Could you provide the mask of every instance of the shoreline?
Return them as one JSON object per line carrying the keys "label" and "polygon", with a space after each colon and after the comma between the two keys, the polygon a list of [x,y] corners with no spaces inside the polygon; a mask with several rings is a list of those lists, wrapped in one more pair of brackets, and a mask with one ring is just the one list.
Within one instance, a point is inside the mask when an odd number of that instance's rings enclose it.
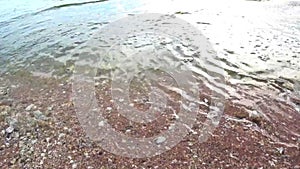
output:
{"label": "shoreline", "polygon": [[[176,146],[167,152],[151,158],[133,159],[117,156],[102,149],[98,144],[87,138],[76,116],[72,101],[72,89],[70,81],[48,78],[42,78],[21,75],[19,76],[3,77],[6,86],[10,86],[8,92],[2,96],[0,103],[1,113],[1,119],[0,124],[2,131],[0,142],[2,141],[0,163],[1,168],[118,168],[219,168],[261,168],[299,168],[299,150],[300,138],[295,137],[300,134],[300,129],[296,122],[300,120],[300,114],[288,104],[276,101],[276,98],[264,97],[260,110],[264,116],[259,116],[249,113],[248,108],[231,100],[226,101],[225,111],[218,127],[206,142],[199,143],[197,134],[190,133]],[[14,130],[9,134],[5,130],[9,127],[9,123],[14,123]],[[260,93],[256,89],[252,91],[243,91],[251,95],[256,92]],[[133,134],[138,134],[138,130],[132,128]],[[197,124],[192,129],[197,132]],[[256,99],[245,95],[250,99]],[[232,88],[238,89],[237,85]]]}

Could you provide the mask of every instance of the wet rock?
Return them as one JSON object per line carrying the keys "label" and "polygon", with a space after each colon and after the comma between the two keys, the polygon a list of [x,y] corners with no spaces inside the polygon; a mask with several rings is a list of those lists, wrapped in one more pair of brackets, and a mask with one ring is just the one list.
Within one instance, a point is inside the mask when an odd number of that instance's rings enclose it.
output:
{"label": "wet rock", "polygon": [[6,87],[0,87],[0,97],[2,95],[3,96],[8,94],[8,88]]}
{"label": "wet rock", "polygon": [[46,120],[47,118],[46,117],[41,111],[37,110],[38,111],[34,111],[33,114],[36,119],[41,120]]}
{"label": "wet rock", "polygon": [[62,133],[60,133],[58,137],[58,139],[64,138],[66,134]]}
{"label": "wet rock", "polygon": [[73,164],[72,165],[72,169],[73,169],[77,168],[77,164],[75,163]]}
{"label": "wet rock", "polygon": [[291,98],[290,98],[292,102],[298,105],[300,105],[300,98],[295,97],[291,96]]}
{"label": "wet rock", "polygon": [[283,155],[284,153],[285,152],[283,147],[279,147],[281,148],[277,148],[277,151],[281,154]]}
{"label": "wet rock", "polygon": [[8,126],[10,127],[6,128],[5,132],[8,134],[10,134],[15,130],[13,126]]}
{"label": "wet rock", "polygon": [[166,138],[162,136],[158,136],[160,137],[156,138],[155,142],[157,143],[155,144],[161,144],[166,141]]}
{"label": "wet rock", "polygon": [[241,119],[246,118],[250,115],[244,110],[239,111],[234,112],[234,114],[233,115],[238,118]]}
{"label": "wet rock", "polygon": [[49,106],[47,109],[48,111],[52,111],[53,110],[53,106]]}
{"label": "wet rock", "polygon": [[18,159],[14,158],[10,161],[10,165],[11,163],[12,165],[16,163],[18,161],[16,160]]}
{"label": "wet rock", "polygon": [[10,126],[14,128],[14,129],[18,129],[19,122],[18,122],[17,118],[9,117],[8,116],[7,121],[9,125]]}
{"label": "wet rock", "polygon": [[5,130],[1,130],[1,135],[4,136],[6,132]]}
{"label": "wet rock", "polygon": [[264,121],[263,117],[259,116],[250,116],[248,120],[249,120],[254,123],[258,125],[259,126],[261,126],[262,125]]}
{"label": "wet rock", "polygon": [[32,109],[36,106],[34,104],[31,104],[24,109],[27,111],[33,110]]}
{"label": "wet rock", "polygon": [[13,102],[13,100],[11,99],[2,99],[4,98],[0,99],[0,106],[12,106]]}
{"label": "wet rock", "polygon": [[98,124],[99,127],[103,127],[105,124],[105,122],[104,121],[100,121]]}

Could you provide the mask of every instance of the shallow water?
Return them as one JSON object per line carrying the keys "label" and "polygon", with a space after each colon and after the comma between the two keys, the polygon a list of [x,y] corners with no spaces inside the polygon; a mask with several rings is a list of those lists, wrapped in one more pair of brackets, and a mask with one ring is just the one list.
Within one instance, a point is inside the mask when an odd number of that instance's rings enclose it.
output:
{"label": "shallow water", "polygon": [[[62,76],[67,73],[69,69],[77,58],[76,50],[87,50],[93,46],[86,46],[86,42],[94,36],[100,28],[118,19],[134,13],[155,12],[175,15],[189,22],[197,28],[209,39],[223,64],[221,65],[227,73],[229,81],[234,84],[243,84],[260,86],[275,85],[282,90],[292,90],[294,83],[299,81],[300,67],[299,12],[299,1],[265,1],[261,2],[251,1],[239,1],[235,0],[227,2],[215,1],[183,4],[179,1],[105,1],[37,1],[31,2],[23,1],[1,2],[0,12],[1,18],[0,25],[0,59],[1,63],[0,67],[2,72],[21,70],[27,70],[39,75],[55,75]],[[59,67],[64,67],[62,71]]]}
{"label": "shallow water", "polygon": [[[187,78],[185,82],[198,86],[204,85],[221,97],[244,108],[249,117],[245,118],[237,118],[237,115],[227,114],[223,117],[229,121],[237,121],[246,125],[258,123],[254,117],[259,117],[272,126],[279,126],[280,129],[277,134],[271,133],[269,129],[260,125],[253,128],[269,138],[274,142],[289,147],[298,147],[300,134],[299,125],[296,124],[299,119],[300,105],[300,1],[245,1],[241,0],[219,1],[195,1],[187,3],[179,0],[150,0],[131,0],[123,1],[119,0],[97,1],[67,0],[49,0],[19,1],[0,1],[0,73],[13,76],[18,71],[28,71],[34,76],[48,78],[52,77],[72,79],[76,61],[80,60],[79,65],[100,66],[99,75],[95,79],[102,81],[110,78],[110,74],[105,72],[112,70],[120,77],[114,85],[118,90],[115,94],[125,105],[130,103],[117,92],[126,92],[122,85],[129,85],[125,78],[132,77],[135,72],[140,72],[163,67],[182,67],[187,66],[196,78],[197,83]],[[133,36],[123,39],[116,46],[110,36],[114,33],[105,27],[111,23],[118,25],[117,20],[127,16],[133,16],[145,13],[159,13],[166,14],[166,18],[174,16],[183,19],[202,32],[216,53],[211,59],[198,56],[197,49],[189,45],[189,40],[183,42],[177,39],[176,35],[172,38],[149,33],[138,34],[130,32]],[[178,93],[179,87],[174,85],[174,80],[168,76],[162,76],[160,85]],[[165,98],[160,98],[161,93],[156,92],[153,100],[146,98],[149,103],[156,103],[155,112],[161,109],[161,103],[166,102]],[[101,57],[98,65],[89,57],[100,53],[108,49],[108,57]],[[188,100],[198,100],[191,93],[182,97]],[[205,105],[206,101],[195,101],[196,104]],[[152,53],[156,52],[166,57],[161,58]],[[141,120],[150,120],[154,117],[147,117]],[[109,33],[102,37],[101,31]],[[138,78],[142,79],[145,74],[141,73]],[[165,26],[171,30],[173,26]],[[132,117],[133,121],[141,121]],[[189,105],[182,104],[186,109]],[[292,124],[286,128],[286,123]],[[139,25],[128,25],[133,27]],[[116,39],[121,38],[112,36]]]}
{"label": "shallow water", "polygon": [[[210,40],[218,54],[224,63],[223,67],[234,77],[254,76],[256,78],[269,79],[281,77],[289,79],[299,79],[299,56],[300,52],[299,31],[299,2],[295,1],[270,1],[264,2],[242,1],[231,1],[227,3],[217,1],[183,4],[179,1],[150,1],[72,1],[36,1],[29,3],[25,1],[14,1],[10,2],[1,2],[1,7],[0,11],[1,19],[0,26],[1,40],[0,55],[2,71],[10,67],[15,70],[19,68],[33,70],[47,71],[52,66],[43,68],[40,66],[40,58],[50,58],[54,61],[63,62],[74,59],[72,55],[74,49],[83,46],[88,39],[100,28],[108,23],[123,17],[130,13],[158,12],[162,13],[171,14],[181,11],[191,13],[189,14],[175,15],[184,19],[196,26]],[[33,65],[34,61],[38,63]],[[168,6],[171,8],[164,8]]]}

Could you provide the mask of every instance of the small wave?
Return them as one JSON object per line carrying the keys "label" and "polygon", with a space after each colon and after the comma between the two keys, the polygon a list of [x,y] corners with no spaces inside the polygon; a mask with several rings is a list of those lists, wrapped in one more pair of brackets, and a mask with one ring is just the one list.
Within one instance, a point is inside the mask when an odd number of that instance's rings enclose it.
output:
{"label": "small wave", "polygon": [[20,20],[18,19],[23,19],[29,16],[34,16],[47,11],[56,10],[62,8],[74,6],[78,6],[88,4],[98,3],[107,1],[109,0],[94,0],[96,1],[91,1],[76,3],[63,4],[54,6],[44,9],[41,10],[36,12],[30,13],[26,13],[9,19],[4,21],[0,21],[0,27],[3,27],[11,23]]}
{"label": "small wave", "polygon": [[97,0],[95,1],[91,1],[76,3],[63,4],[59,5],[44,9],[36,13],[36,14],[39,13],[47,11],[54,10],[66,7],[74,6],[78,6],[88,4],[98,3],[107,1],[109,0]]}

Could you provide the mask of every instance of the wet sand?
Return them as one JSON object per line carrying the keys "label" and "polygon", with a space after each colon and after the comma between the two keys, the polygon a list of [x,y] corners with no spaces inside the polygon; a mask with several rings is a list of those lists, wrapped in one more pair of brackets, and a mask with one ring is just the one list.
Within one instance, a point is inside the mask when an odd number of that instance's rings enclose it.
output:
{"label": "wet sand", "polygon": [[[266,91],[262,92],[257,88],[253,87],[250,92],[237,86],[231,86],[239,92],[249,93],[244,98],[255,102],[255,96],[264,96],[263,103],[257,103],[260,112],[256,115],[249,112],[247,106],[235,103],[232,98],[227,100],[225,110],[219,125],[206,142],[199,143],[198,138],[201,122],[204,117],[198,112],[197,122],[190,133],[176,146],[163,154],[149,158],[133,159],[118,156],[104,150],[95,142],[87,138],[77,118],[72,101],[72,88],[71,80],[35,77],[26,73],[20,73],[13,76],[6,75],[1,77],[2,86],[6,86],[6,92],[2,93],[0,103],[1,113],[0,120],[1,130],[0,164],[1,168],[130,168],[295,168],[299,168],[299,146],[300,142],[299,137],[300,130],[299,126],[300,114],[295,108],[275,98],[270,97],[270,93],[275,91]],[[127,126],[119,125],[123,121],[116,118],[111,118],[110,123],[120,131],[124,131]],[[130,135],[147,135],[150,130],[139,131],[137,126],[132,125]],[[200,99],[207,98],[209,103],[209,91],[201,93]],[[206,112],[208,107],[199,107],[199,112]],[[5,131],[9,126],[13,126],[13,131]],[[294,102],[299,104],[299,98],[294,98]],[[103,100],[109,104],[110,100]],[[112,114],[116,110],[112,109]]]}

